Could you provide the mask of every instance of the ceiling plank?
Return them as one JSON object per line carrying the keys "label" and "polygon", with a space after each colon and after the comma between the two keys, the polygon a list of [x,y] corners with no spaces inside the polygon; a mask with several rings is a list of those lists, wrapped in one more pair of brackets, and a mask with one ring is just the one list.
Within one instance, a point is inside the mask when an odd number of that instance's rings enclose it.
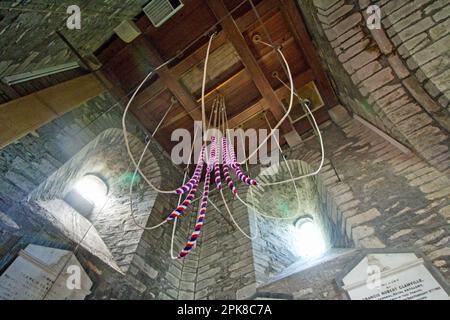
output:
{"label": "ceiling plank", "polygon": [[133,104],[133,107],[135,107],[140,110],[147,107],[149,103],[155,99],[163,93],[167,88],[163,82],[158,79],[158,80],[138,94]]}
{"label": "ceiling plank", "polygon": [[[255,14],[252,9],[244,14],[236,19],[237,24],[239,29],[243,31],[247,31],[249,29],[254,27],[254,25],[259,23]],[[278,10],[276,3],[272,0],[267,1],[263,1],[256,5],[255,7],[261,17],[265,16],[265,15],[270,13],[275,10]]]}
{"label": "ceiling plank", "polygon": [[[195,51],[186,57],[181,57],[184,59],[176,65],[170,68],[171,72],[176,76],[180,77],[181,76],[205,59],[206,54],[208,46],[208,41]],[[222,46],[227,42],[227,38],[223,32],[219,32],[215,38],[211,45],[211,52],[213,52],[217,49]]]}
{"label": "ceiling plank", "polygon": [[[158,74],[161,80],[177,99],[186,111],[186,112],[190,114],[191,118],[195,121],[201,120],[201,112],[197,108],[197,104],[189,92],[182,85],[172,73],[168,67],[165,66],[158,70]],[[156,50],[144,36],[141,36],[133,42],[133,46],[135,46],[138,50],[143,52],[144,55],[152,66],[159,66],[164,63],[163,59],[160,56]]]}
{"label": "ceiling plank", "polygon": [[[308,70],[300,74],[294,78],[294,85],[298,92],[303,86],[304,86],[315,79],[314,74],[312,69],[308,69]],[[290,92],[290,88],[288,88],[283,85],[278,90],[277,88],[276,92],[279,97],[286,97],[288,96]]]}
{"label": "ceiling plank", "polygon": [[[205,59],[208,42],[191,54],[183,59],[179,63],[172,67],[170,67],[170,71],[174,77],[178,78]],[[166,87],[162,80],[159,77],[150,87],[148,91],[146,95],[148,99],[152,100],[164,90],[162,88],[166,89]],[[211,51],[215,50],[226,43],[227,40],[223,32],[220,32],[213,42],[211,47]],[[150,89],[152,86],[155,89]]]}
{"label": "ceiling plank", "polygon": [[[235,22],[232,17],[228,16],[229,12],[222,0],[208,0],[208,4],[218,20],[223,19],[221,23],[223,29],[229,41],[232,43],[246,68],[251,75],[256,86],[267,103],[270,107],[270,109],[278,121],[282,119],[285,113],[282,107],[281,103],[252,53],[252,52],[243,36],[237,27]],[[281,126],[281,130],[286,133],[294,130],[292,125],[286,119]]]}
{"label": "ceiling plank", "polygon": [[332,86],[322,66],[320,58],[317,53],[313,44],[310,36],[305,26],[303,18],[294,0],[277,0],[281,11],[285,17],[293,33],[294,37],[304,54],[309,65],[313,70],[319,90],[324,97],[325,102],[328,107],[334,107],[338,102],[333,90]]}
{"label": "ceiling plank", "polygon": [[232,129],[238,127],[247,121],[252,119],[253,118],[257,115],[268,109],[267,105],[263,99],[262,99],[256,103],[243,111],[237,115],[228,120],[228,124],[230,129]]}

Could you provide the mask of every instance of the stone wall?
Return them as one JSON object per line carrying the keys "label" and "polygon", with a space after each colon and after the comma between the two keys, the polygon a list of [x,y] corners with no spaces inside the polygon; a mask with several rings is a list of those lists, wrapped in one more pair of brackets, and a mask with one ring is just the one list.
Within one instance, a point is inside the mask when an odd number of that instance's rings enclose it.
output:
{"label": "stone wall", "polygon": [[[142,6],[146,4],[147,0],[129,1],[103,0],[99,1],[77,0],[73,1],[60,0],[56,2],[34,1],[4,1],[1,6],[9,8],[8,15],[0,15],[0,32],[1,36],[0,55],[0,78],[9,75],[37,70],[79,60],[56,34],[56,30],[62,32],[75,48],[83,55],[91,54],[107,41],[113,34],[113,29],[124,20],[132,19],[142,11]],[[70,30],[65,26],[69,15],[66,10],[72,5],[78,5],[81,9],[81,30]]]}
{"label": "stone wall", "polygon": [[[421,157],[442,172],[449,169],[449,143],[448,132],[450,127],[447,92],[448,63],[447,54],[449,50],[448,39],[448,1],[429,0],[423,1],[394,1],[317,0],[298,2],[316,46],[333,80],[339,98],[344,105],[415,151]],[[371,30],[366,26],[367,8],[370,4],[376,4],[381,7],[383,29]]]}
{"label": "stone wall", "polygon": [[[450,238],[448,198],[450,194],[450,184],[448,176],[442,173],[413,153],[405,154],[389,142],[356,120],[347,117],[339,126],[327,122],[322,128],[325,143],[326,159],[323,169],[316,179],[320,202],[320,210],[328,216],[328,223],[325,228],[335,248],[350,247],[365,248],[418,249],[450,280],[449,266],[450,258],[449,244]],[[290,237],[288,224],[275,225],[256,216],[265,237],[250,241],[235,228],[230,220],[219,196],[212,191],[212,200],[220,211],[209,207],[203,235],[193,255],[183,262],[179,297],[201,299],[237,298],[250,297],[258,290],[266,290],[266,283],[282,276],[286,269],[295,274],[298,262],[284,241]],[[315,291],[297,292],[297,298],[342,298],[333,281],[334,271],[328,271],[327,276],[320,278],[321,270],[320,264],[314,272],[314,286],[303,283],[304,288]],[[315,169],[320,161],[320,149],[316,139],[310,139],[297,149],[286,151],[289,159],[302,160]],[[228,197],[232,213],[240,225],[251,237],[255,236],[254,226],[255,216],[241,203]],[[341,270],[349,260],[335,255],[333,249],[330,253],[336,260],[329,260],[333,266],[329,270]],[[260,168],[253,168],[251,176],[257,176]],[[244,194],[248,188],[240,186],[239,193]],[[316,291],[321,285],[323,290]]]}
{"label": "stone wall", "polygon": [[[120,128],[122,111],[120,106],[115,105],[114,99],[108,93],[91,100],[73,111],[68,113],[4,148],[0,150],[0,211],[6,212],[15,203],[23,199],[40,184],[77,153],[81,149],[105,130],[111,128]],[[141,132],[136,122],[129,115],[128,130],[133,133]]]}
{"label": "stone wall", "polygon": [[[130,213],[131,209],[130,204],[129,189],[134,171],[131,167],[125,147],[122,130],[118,129],[108,129],[102,133],[67,162],[35,190],[29,197],[29,201],[36,202],[51,214],[46,218],[58,225],[71,240],[91,249],[92,253],[96,255],[100,252],[111,265],[118,266],[123,271],[127,271],[132,256],[142,235],[143,230],[136,227]],[[105,200],[98,203],[89,217],[85,217],[69,206],[64,200],[81,178],[88,173],[93,173],[98,175],[108,183],[109,193]],[[133,208],[137,222],[144,227],[158,195],[144,185],[141,177],[137,175],[134,181],[140,181],[134,185]],[[155,144],[151,145],[142,162],[142,171],[151,178],[155,185],[161,186],[161,169],[168,163]],[[139,158],[144,146],[136,137],[130,136],[130,146],[134,157]],[[174,170],[173,166],[164,171]],[[91,240],[88,247],[87,240]]]}
{"label": "stone wall", "polygon": [[[389,142],[356,120],[348,118],[338,126],[332,123],[325,124],[322,128],[327,158],[333,159],[332,164],[329,160],[318,177],[320,194],[332,222],[331,226],[335,226],[348,238],[347,243],[338,244],[335,248],[355,246],[357,250],[342,250],[332,249],[320,260],[309,262],[299,260],[276,275],[270,277],[266,283],[258,284],[256,296],[275,297],[279,294],[290,294],[292,299],[346,299],[334,280],[337,276],[358,255],[361,249],[419,250],[439,270],[446,280],[450,282],[450,217],[448,201],[450,194],[450,178],[413,153],[405,154]],[[289,159],[299,159],[310,162],[315,169],[320,149],[316,139],[310,139],[300,148],[287,151]],[[265,251],[260,249],[257,254],[264,255]]]}
{"label": "stone wall", "polygon": [[450,39],[448,34],[450,25],[450,1],[441,0],[439,1],[395,1],[395,3],[387,1],[379,1],[375,3],[383,6],[384,16],[383,23],[388,35],[401,57],[406,61],[406,65],[411,72],[415,74],[420,83],[431,96],[434,100],[438,102],[443,109],[449,110],[450,104],[450,83],[449,79],[450,71],[449,48],[448,43]]}
{"label": "stone wall", "polygon": [[[323,177],[333,184],[339,181],[332,179],[335,175],[329,161],[327,160],[323,176],[315,177],[310,177],[296,181],[294,185],[291,181],[285,184],[270,186],[260,186],[263,184],[286,180],[313,172],[317,169],[302,160],[296,160],[290,159],[268,169],[264,169],[256,178],[260,185],[247,194],[247,201],[254,204],[258,211],[255,215],[257,227],[253,227],[254,223],[252,223],[252,233],[256,237],[253,241],[254,260],[258,285],[262,285],[300,259],[296,243],[297,239],[295,223],[300,218],[311,218],[317,226],[321,232],[327,249],[331,247],[346,247],[352,244],[331,218],[332,212],[335,201],[334,197],[326,196],[337,189],[342,193],[350,189],[323,185]],[[307,157],[308,162],[317,160]]]}
{"label": "stone wall", "polygon": [[[92,271],[90,275],[94,277],[94,288],[90,299],[177,299],[179,294],[183,261],[171,260],[170,253],[171,225],[167,224],[155,230],[144,230],[133,222],[130,205],[129,188],[133,172],[124,145],[122,129],[107,129],[86,146],[45,181],[23,202],[5,216],[20,228],[13,235],[22,240],[26,234],[32,243],[52,239],[56,242],[65,244],[76,253],[85,268]],[[138,225],[148,228],[158,224],[175,208],[177,199],[174,195],[156,194],[143,180],[138,174],[134,187],[133,210]],[[78,179],[88,172],[99,174],[109,183],[109,192],[106,202],[87,219],[63,201],[64,196],[71,190]],[[173,190],[181,178],[181,172],[175,168],[156,144],[152,144],[142,162],[142,170],[159,188]],[[178,224],[175,244],[180,247],[191,223],[191,219],[180,219]],[[144,147],[143,143],[130,135],[130,148],[135,157],[139,157]],[[18,250],[5,245],[4,250],[7,254],[6,261],[11,262]],[[36,219],[37,231],[22,223],[22,218],[29,223]],[[5,241],[10,243],[13,234]]]}
{"label": "stone wall", "polygon": [[[262,217],[231,196],[225,188],[224,193],[229,205],[233,217],[248,237],[244,236],[229,216],[221,198],[217,191],[213,189],[211,201],[218,207],[209,206],[204,231],[199,244],[191,259],[184,262],[182,278],[194,282],[182,284],[192,288],[194,293],[183,293],[182,297],[200,299],[239,299],[252,297],[256,293],[258,288],[300,259],[294,247],[295,231],[293,223],[296,219],[274,220]],[[315,214],[316,222],[322,227],[328,246],[348,247],[354,244],[337,218],[344,211],[359,212],[355,207],[357,203],[349,186],[338,179],[335,170],[328,159],[320,178],[312,180],[312,184],[298,184],[299,188],[314,186],[318,203],[313,202],[306,207]],[[289,154],[289,159],[297,159],[302,161],[289,161],[293,163],[311,164],[307,169],[315,168],[320,161],[320,154],[302,145],[301,150],[306,150],[305,154],[293,156]],[[270,206],[275,207],[279,195],[272,191],[261,194],[266,202],[256,207],[266,214]],[[251,203],[247,186],[238,183],[238,194]],[[250,168],[250,175],[258,178],[259,166]],[[294,205],[298,210],[297,218],[304,214],[302,208],[298,208],[296,201]],[[288,184],[282,187],[287,189],[292,186]],[[315,197],[308,193],[302,196]],[[187,265],[189,271],[185,271]]]}
{"label": "stone wall", "polygon": [[323,257],[313,262],[307,263],[298,262],[287,269],[271,282],[260,287],[257,296],[259,296],[263,293],[270,298],[279,294],[285,295],[287,299],[300,300],[345,300],[346,297],[342,289],[338,287],[336,280],[336,276],[342,273],[348,265],[352,264],[355,258],[362,253],[360,250],[351,249],[349,250],[333,250]]}
{"label": "stone wall", "polygon": [[[406,154],[356,120],[347,117],[339,126],[328,122],[322,127],[327,160],[316,182],[322,211],[328,215],[329,223],[326,230],[330,233],[336,247],[353,246],[360,248],[419,249],[439,269],[446,279],[450,280],[450,230],[449,226],[450,216],[448,202],[450,191],[449,177],[439,171],[415,154]],[[225,299],[251,297],[257,290],[268,290],[266,283],[274,279],[283,280],[277,272],[287,267],[292,274],[305,267],[295,263],[295,257],[284,254],[290,250],[281,244],[288,236],[288,226],[280,226],[272,238],[275,247],[249,240],[240,233],[232,223],[219,195],[213,191],[212,200],[217,209],[210,205],[207,215],[204,232],[197,247],[188,258],[180,261],[170,259],[170,238],[172,231],[172,223],[159,229],[144,232],[130,261],[128,271],[123,276],[86,250],[80,249],[77,255],[95,282],[94,293],[90,298],[105,299]],[[326,277],[320,276],[320,266],[306,278],[314,277],[314,287],[308,282],[299,282],[304,291],[295,290],[297,298],[340,298],[333,282],[334,272],[330,271]],[[18,225],[25,223],[36,227],[35,235],[74,247],[75,243],[46,227],[39,227],[32,221],[37,211],[42,209],[28,204],[13,211],[24,213],[19,220],[12,220]],[[316,139],[309,139],[299,149],[287,150],[287,158],[307,162],[315,169],[320,161],[320,150]],[[244,231],[253,236],[255,218],[244,205],[232,199],[226,189],[225,194],[230,204],[232,214]],[[175,253],[180,249],[191,232],[197,210],[196,206],[180,220],[176,230]],[[174,206],[175,198],[160,195],[156,200],[147,226],[156,225]],[[341,270],[347,260],[338,257],[327,270]],[[180,183],[176,175],[165,172],[165,177],[172,177],[168,184]],[[261,228],[272,229],[274,225],[258,218]],[[271,250],[277,246],[284,249],[279,256]],[[244,195],[248,187],[239,185],[239,192]],[[128,201],[126,196],[118,201],[124,203],[124,211]],[[0,252],[11,252],[5,244]],[[149,190],[145,186],[142,190],[144,196]],[[6,242],[14,241],[12,235]]]}
{"label": "stone wall", "polygon": [[[94,138],[108,128],[121,126],[121,111],[118,106],[114,107],[114,99],[107,93],[92,100],[52,122],[40,128],[12,144],[0,150],[0,240],[7,242],[12,235],[22,236],[29,232],[33,234],[45,233],[46,222],[42,221],[38,216],[32,213],[34,208],[28,206],[26,200],[30,193]],[[130,118],[129,128],[131,132],[138,132],[138,125]]]}
{"label": "stone wall", "polygon": [[[411,153],[405,154],[356,120],[350,119],[342,125],[342,130],[333,124],[324,130],[325,148],[334,165],[337,175],[347,186],[353,196],[338,196],[337,210],[332,211],[332,218],[359,248],[415,249],[423,251],[425,255],[441,272],[449,281],[450,243],[449,210],[448,201],[450,194],[450,181],[449,176],[440,172],[419,157]],[[302,151],[293,151],[292,157],[298,157],[295,152],[303,153],[309,149],[304,147]],[[311,140],[308,145],[314,146],[316,142]]]}
{"label": "stone wall", "polygon": [[[233,223],[224,205],[220,195],[214,190],[211,201],[218,207],[209,206],[202,240],[197,249],[198,259],[197,275],[195,279],[195,299],[240,299],[249,297],[256,291],[255,271],[252,252],[252,241],[244,236]],[[230,207],[231,212],[235,220],[246,234],[251,236],[249,215],[246,207],[231,197],[231,193],[224,188],[224,195]],[[243,193],[246,187],[238,186],[238,192]]]}
{"label": "stone wall", "polygon": [[[47,247],[75,251],[77,258],[81,263],[84,269],[87,273],[89,277],[94,283],[92,288],[93,294],[87,298],[95,297],[101,299],[117,299],[121,297],[124,299],[131,299],[139,297],[140,292],[128,282],[124,276],[113,269],[104,264],[101,260],[82,249],[77,248],[76,244],[69,241],[55,230],[47,228],[41,232],[20,236],[14,236],[8,237],[8,240],[0,245],[0,273],[3,273],[6,269],[14,260],[17,256],[19,251],[24,249],[30,244],[34,244]],[[97,295],[100,287],[108,287],[107,295],[103,296]],[[29,213],[35,213],[35,210]]]}
{"label": "stone wall", "polygon": [[[328,217],[329,222],[325,228],[335,248],[355,247],[360,248],[421,250],[446,279],[450,281],[450,245],[449,209],[450,181],[448,175],[444,174],[413,153],[406,154],[358,121],[348,117],[338,126],[330,122],[322,127],[326,153],[326,160],[323,169],[316,179],[316,183],[320,197],[321,209]],[[196,298],[205,299],[240,296],[244,293],[248,297],[258,291],[267,292],[271,288],[277,293],[287,293],[276,284],[290,274],[296,274],[307,267],[309,271],[302,278],[294,292],[297,299],[344,299],[333,279],[358,252],[332,249],[316,267],[309,268],[317,263],[307,263],[290,254],[285,242],[290,237],[288,224],[275,225],[256,216],[265,237],[250,241],[237,231],[230,228],[215,210],[209,210],[203,242],[199,246],[200,254],[198,264],[205,265],[204,269],[198,268],[196,282]],[[288,159],[304,161],[315,169],[320,161],[320,149],[317,138],[307,140],[300,148],[286,151]],[[245,231],[250,226],[251,236],[254,236],[254,217],[245,206],[234,200],[232,214],[240,218]],[[241,257],[233,267],[229,260],[240,240],[243,250],[251,250],[252,254]],[[211,220],[219,221],[211,236]],[[233,285],[226,286],[231,276],[237,278]],[[251,175],[256,177],[260,168],[254,168]],[[243,278],[251,280],[245,288],[242,282]],[[215,292],[226,292],[230,294],[220,295]],[[219,198],[219,208],[223,208]],[[225,243],[222,239],[231,239]],[[350,252],[348,257],[345,252]]]}
{"label": "stone wall", "polygon": [[[29,243],[58,243],[74,250],[94,281],[94,291],[90,298],[107,299],[166,299],[177,299],[183,261],[172,261],[170,254],[171,227],[167,225],[160,229],[143,231],[131,221],[128,191],[133,172],[124,146],[121,128],[122,111],[107,94],[93,100],[1,150],[0,229],[0,257],[6,266],[14,259],[15,255]],[[82,174],[98,170],[108,181],[112,198],[88,221],[62,200]],[[155,226],[177,205],[173,195],[157,195],[144,184],[139,174],[136,179],[134,202],[136,220],[144,226]],[[143,171],[164,189],[174,189],[181,179],[181,173],[166,159],[167,155],[156,142],[151,147],[142,164]],[[145,135],[130,114],[127,127],[132,132],[136,132],[139,139],[130,136],[132,152],[138,158],[144,146],[140,140]],[[192,220],[179,221],[176,242],[180,247]]]}
{"label": "stone wall", "polygon": [[284,221],[270,219],[254,214],[252,221],[252,233],[255,238],[252,243],[254,266],[255,269],[257,285],[265,284],[271,278],[281,272],[299,259],[298,254],[295,249],[295,228],[293,224],[289,224]]}

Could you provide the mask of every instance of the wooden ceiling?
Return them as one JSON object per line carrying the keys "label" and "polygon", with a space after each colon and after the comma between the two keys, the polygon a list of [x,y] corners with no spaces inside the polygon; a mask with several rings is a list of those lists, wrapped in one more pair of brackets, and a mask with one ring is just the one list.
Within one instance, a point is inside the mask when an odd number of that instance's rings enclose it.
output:
{"label": "wooden ceiling", "polygon": [[[208,73],[206,105],[208,113],[214,100],[218,94],[225,96],[230,126],[248,128],[269,128],[263,114],[264,110],[273,127],[283,116],[284,112],[281,100],[289,96],[289,91],[272,75],[276,71],[284,82],[288,81],[278,55],[270,48],[253,42],[253,37],[259,34],[264,41],[269,42],[268,32],[273,43],[281,46],[292,71],[297,89],[314,80],[326,106],[316,112],[317,121],[322,122],[329,118],[326,109],[336,104],[335,96],[306,30],[295,0],[253,0],[254,9],[250,0],[187,0],[183,9],[159,28],[154,28],[145,15],[140,16],[136,24],[143,33],[129,45],[116,38],[112,39],[96,53],[102,63],[105,76],[113,83],[120,94],[124,96],[134,89],[152,68],[174,57],[179,57],[156,74],[140,92],[132,106],[131,111],[149,131],[153,131],[171,104],[172,97],[178,99],[155,138],[169,153],[174,144],[170,138],[174,129],[183,128],[193,131],[193,120],[201,120],[200,93],[204,62],[210,31],[220,21],[216,28],[217,34],[212,44],[211,56],[208,67]],[[306,118],[294,124],[286,120],[281,127],[282,135],[295,129],[301,134],[312,129]],[[263,23],[257,18],[255,8]]]}

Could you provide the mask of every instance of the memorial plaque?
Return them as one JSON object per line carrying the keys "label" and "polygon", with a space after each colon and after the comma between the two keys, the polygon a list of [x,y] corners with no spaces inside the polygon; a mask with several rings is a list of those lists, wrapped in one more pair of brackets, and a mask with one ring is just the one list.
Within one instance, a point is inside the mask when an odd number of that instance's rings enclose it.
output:
{"label": "memorial plaque", "polygon": [[69,251],[33,245],[28,245],[26,249],[21,251],[16,259],[0,277],[0,300],[82,300],[89,294],[92,283],[73,253]]}
{"label": "memorial plaque", "polygon": [[347,293],[350,299],[355,300],[450,300],[446,286],[437,273],[433,274],[428,267],[423,259],[419,257],[414,253],[374,253],[367,255],[340,280],[341,284],[343,288]]}

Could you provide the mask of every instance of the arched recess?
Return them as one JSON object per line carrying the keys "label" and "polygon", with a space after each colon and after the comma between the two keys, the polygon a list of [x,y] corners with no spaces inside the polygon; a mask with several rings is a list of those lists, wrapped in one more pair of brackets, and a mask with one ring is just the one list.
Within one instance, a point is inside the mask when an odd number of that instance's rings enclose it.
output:
{"label": "arched recess", "polygon": [[[423,64],[428,63],[428,58],[432,56],[446,55],[448,48],[442,33],[433,41],[424,42],[415,52],[405,50],[406,37],[402,38],[402,32],[408,37],[413,31],[415,22],[401,30],[395,30],[395,23],[405,23],[408,11],[413,17],[421,16],[423,20],[417,22],[418,35],[432,33],[427,37],[433,37],[433,28],[440,31],[439,22],[433,22],[426,15],[436,14],[445,9],[425,1],[419,5],[408,6],[401,15],[402,3],[396,1],[354,0],[315,0],[313,1],[298,1],[299,7],[318,51],[333,82],[340,101],[354,113],[368,121],[410,148],[440,171],[447,171],[450,165],[449,140],[450,121],[445,93],[439,92],[430,96],[432,82],[427,77],[434,77],[439,67],[432,64],[427,64],[428,70],[425,75]],[[367,27],[367,7],[372,4],[380,5],[382,16],[382,28],[372,30]],[[433,80],[444,87],[443,76],[438,77]],[[435,6],[433,10],[426,8]],[[425,28],[427,22],[431,25]]]}
{"label": "arched recess", "polygon": [[[118,129],[107,129],[98,136],[53,174],[30,195],[29,200],[43,208],[40,213],[68,238],[102,260],[116,270],[122,272],[126,272],[142,238],[144,230],[136,226],[131,214],[129,195],[129,189],[134,171],[126,152],[122,130]],[[72,191],[77,182],[87,174],[97,174],[107,183],[109,190],[107,197],[96,204],[90,216],[86,217],[65,201],[65,197]],[[142,226],[146,226],[158,197],[143,181],[138,174],[135,179],[133,200],[136,222]],[[163,185],[161,171],[165,158],[154,143],[144,157],[141,167],[143,171],[153,182],[157,187]],[[138,160],[144,147],[143,143],[133,135],[129,135],[131,151]]]}
{"label": "arched recess", "polygon": [[260,185],[247,192],[246,198],[257,210],[265,215],[278,217],[283,219],[273,219],[265,217],[249,209],[250,224],[252,236],[257,236],[253,242],[253,255],[255,266],[256,280],[259,286],[281,274],[291,265],[302,259],[296,250],[296,231],[295,222],[303,217],[311,217],[323,235],[327,250],[334,248],[346,248],[353,247],[358,240],[352,233],[351,226],[346,224],[347,216],[357,214],[357,203],[352,192],[347,184],[340,181],[329,160],[325,160],[323,168],[319,175],[303,179],[296,182],[300,205],[298,203],[296,192],[292,181],[286,184],[271,186],[260,186],[269,183],[292,178],[287,168],[288,165],[294,177],[315,171],[320,162],[320,154],[312,151],[307,153],[299,159],[282,162],[262,170],[257,178]]}

